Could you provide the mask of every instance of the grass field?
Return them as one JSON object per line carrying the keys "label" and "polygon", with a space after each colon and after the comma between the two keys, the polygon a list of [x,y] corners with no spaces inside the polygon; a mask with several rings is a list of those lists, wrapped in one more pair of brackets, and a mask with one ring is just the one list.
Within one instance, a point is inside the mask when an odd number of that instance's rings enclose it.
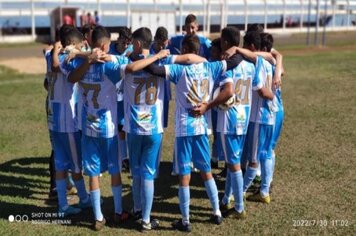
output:
{"label": "grass field", "polygon": [[[277,163],[271,204],[267,206],[256,203],[247,202],[246,206],[248,217],[244,222],[228,219],[220,226],[211,225],[207,221],[211,212],[206,194],[199,176],[193,175],[191,187],[191,218],[194,235],[289,234],[320,234],[355,235],[356,206],[355,202],[356,188],[355,168],[356,164],[356,72],[355,68],[356,54],[348,49],[338,48],[338,52],[333,50],[289,53],[285,57],[284,65],[287,71],[283,85],[283,94],[286,116],[284,129],[277,151]],[[3,123],[0,127],[0,235],[20,235],[93,234],[89,227],[93,216],[89,210],[76,217],[70,218],[71,225],[54,225],[8,222],[8,215],[27,215],[30,221],[36,219],[33,214],[38,213],[52,213],[56,211],[55,204],[46,201],[49,187],[48,156],[50,151],[44,108],[45,92],[42,87],[43,75],[30,75],[20,74],[0,66],[0,119]],[[162,223],[161,229],[149,235],[167,235],[180,234],[171,230],[170,223],[175,219],[180,218],[177,194],[178,190],[177,178],[170,176],[171,167],[170,163],[173,143],[173,116],[170,112],[170,126],[164,136],[164,149],[159,178],[155,185],[156,197],[153,207],[153,216],[158,218]],[[102,179],[103,211],[106,216],[112,215],[112,201],[109,177],[106,173]],[[116,235],[137,235],[137,225],[131,223],[120,228],[106,227],[101,234]],[[123,173],[124,191],[124,208],[131,209],[130,180],[128,173]],[[217,180],[220,189],[223,190],[223,181]]]}

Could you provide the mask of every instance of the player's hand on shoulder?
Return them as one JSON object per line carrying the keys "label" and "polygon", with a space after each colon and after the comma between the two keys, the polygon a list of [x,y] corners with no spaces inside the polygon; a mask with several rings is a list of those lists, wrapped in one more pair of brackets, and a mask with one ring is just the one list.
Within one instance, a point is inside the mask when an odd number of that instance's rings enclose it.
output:
{"label": "player's hand on shoulder", "polygon": [[62,48],[62,45],[60,41],[58,41],[54,43],[53,48],[53,49],[55,53],[59,53]]}
{"label": "player's hand on shoulder", "polygon": [[[104,61],[109,59],[109,58],[108,58],[106,53],[101,50],[97,48],[95,48],[95,50],[94,48],[92,52],[88,57],[89,63],[93,64],[94,63],[104,63],[107,61]],[[110,58],[110,59],[111,61],[111,56],[109,54]]]}
{"label": "player's hand on shoulder", "polygon": [[237,47],[235,46],[232,47],[225,51],[222,55],[222,60],[228,59],[229,58],[236,54]]}

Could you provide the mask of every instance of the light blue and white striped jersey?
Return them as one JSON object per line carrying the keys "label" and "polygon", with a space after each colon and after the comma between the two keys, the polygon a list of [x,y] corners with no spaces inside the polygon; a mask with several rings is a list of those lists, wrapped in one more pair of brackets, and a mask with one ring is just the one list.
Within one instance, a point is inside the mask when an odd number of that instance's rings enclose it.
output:
{"label": "light blue and white striped jersey", "polygon": [[[48,81],[48,126],[49,130],[57,132],[68,133],[74,132],[78,131],[77,126],[76,108],[77,104],[77,89],[75,84],[71,83],[67,80],[67,74],[65,70],[60,66],[61,72],[52,72],[51,68],[52,64],[52,52],[47,52],[45,56],[47,64],[47,73],[46,77]],[[59,54],[59,60],[61,65],[62,65],[66,58],[68,54]]]}
{"label": "light blue and white striped jersey", "polygon": [[[118,102],[121,101],[119,102],[123,101],[123,80],[121,80],[116,83],[117,99]],[[117,60],[120,65],[123,65],[131,63],[130,59],[123,54],[124,55],[115,55],[115,56]]]}
{"label": "light blue and white striped jersey", "polygon": [[226,110],[218,109],[217,131],[225,134],[238,135],[246,135],[250,117],[252,97],[252,90],[257,90],[261,88],[262,84],[258,76],[256,76],[256,72],[255,65],[245,60],[233,69],[226,72],[223,76],[221,80],[220,85],[221,86],[227,83],[233,83],[234,92],[235,100],[234,105],[230,109]]}
{"label": "light blue and white striped jersey", "polygon": [[208,134],[212,131],[210,129],[211,125],[211,117],[209,113],[205,113],[202,117],[193,117],[189,111],[195,106],[199,104],[210,100],[215,80],[219,79],[222,74],[226,71],[226,61],[219,61],[215,62],[206,62],[190,65],[165,65],[166,75],[166,79],[168,79],[176,85],[176,98],[175,131],[176,137],[192,136]]}
{"label": "light blue and white striped jersey", "polygon": [[[112,61],[110,62],[92,64],[79,83],[79,95],[82,99],[81,117],[82,131],[84,135],[103,138],[111,138],[117,135],[117,97],[115,84],[121,79],[120,69],[120,65],[116,57],[112,55]],[[72,71],[82,64],[83,60],[79,58],[74,60],[66,66],[68,70]]]}
{"label": "light blue and white striped jersey", "polygon": [[[260,97],[257,91],[252,91],[252,97],[251,112],[250,121],[253,122],[268,125],[273,125],[274,123],[275,112],[273,106],[273,101]],[[269,62],[262,58],[258,57],[256,72],[264,88],[272,88],[273,68]],[[261,65],[258,64],[261,63]]]}
{"label": "light blue and white striped jersey", "polygon": [[162,116],[163,106],[164,92],[165,80],[162,78],[154,76],[142,70],[134,73],[126,74],[123,84],[124,90],[124,113],[125,117],[124,128],[123,128],[125,132],[138,135],[151,135],[163,133],[163,114]]}

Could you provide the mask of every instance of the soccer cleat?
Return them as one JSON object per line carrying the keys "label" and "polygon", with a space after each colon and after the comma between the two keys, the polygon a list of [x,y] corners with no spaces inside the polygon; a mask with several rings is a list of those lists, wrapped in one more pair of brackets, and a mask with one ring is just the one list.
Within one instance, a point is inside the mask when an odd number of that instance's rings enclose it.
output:
{"label": "soccer cleat", "polygon": [[147,223],[143,221],[141,223],[141,230],[142,232],[147,231],[153,230],[158,228],[159,226],[159,221],[156,219],[151,219],[150,223]]}
{"label": "soccer cleat", "polygon": [[192,228],[190,223],[184,224],[182,220],[182,219],[178,220],[177,220],[172,223],[172,227],[177,230],[184,232],[191,232]]}
{"label": "soccer cleat", "polygon": [[211,215],[210,221],[217,225],[220,225],[223,221],[223,217],[222,216],[214,215],[212,217]]}
{"label": "soccer cleat", "polygon": [[114,215],[114,219],[113,217],[114,222],[116,225],[121,224],[125,222],[130,218],[130,214],[126,211],[124,211],[120,214],[115,213]]}
{"label": "soccer cleat", "polygon": [[228,204],[223,204],[223,203],[221,200],[219,206],[220,210],[223,214],[229,211],[233,206],[232,207],[231,202],[227,203]]}
{"label": "soccer cleat", "polygon": [[63,216],[64,217],[71,215],[73,215],[77,214],[81,212],[81,210],[82,209],[71,206],[67,206],[69,207],[65,210],[61,210],[63,209],[59,208],[59,214]]}
{"label": "soccer cleat", "polygon": [[67,195],[76,195],[77,193],[77,189],[73,186],[67,189]]}
{"label": "soccer cleat", "polygon": [[239,212],[238,213],[235,209],[236,208],[231,209],[228,215],[230,216],[228,217],[231,217],[235,219],[246,219],[246,211]]}
{"label": "soccer cleat", "polygon": [[142,211],[140,210],[141,211],[136,211],[136,212],[133,210],[132,210],[130,218],[134,221],[138,221],[142,219]]}
{"label": "soccer cleat", "polygon": [[103,229],[106,223],[106,219],[104,217],[102,221],[96,220],[93,225],[93,227],[95,231],[99,231]]}
{"label": "soccer cleat", "polygon": [[254,194],[248,197],[247,198],[248,201],[259,202],[265,203],[266,204],[270,204],[271,199],[270,196],[271,195],[269,195],[265,197],[264,197],[259,193],[255,193],[257,194]]}

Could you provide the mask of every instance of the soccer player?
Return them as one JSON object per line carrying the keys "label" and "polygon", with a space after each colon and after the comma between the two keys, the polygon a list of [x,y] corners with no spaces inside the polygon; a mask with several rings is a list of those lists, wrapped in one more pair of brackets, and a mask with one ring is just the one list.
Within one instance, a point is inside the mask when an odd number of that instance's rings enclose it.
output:
{"label": "soccer player", "polygon": [[[67,215],[76,214],[80,212],[82,208],[87,208],[91,206],[90,198],[85,188],[84,180],[81,172],[82,170],[81,154],[80,135],[76,126],[76,90],[75,85],[67,81],[66,76],[66,71],[62,69],[61,64],[63,64],[67,55],[66,53],[60,53],[61,48],[71,45],[78,49],[81,49],[83,37],[79,31],[72,27],[63,26],[60,31],[61,42],[57,42],[54,46],[53,51],[51,56],[46,57],[48,64],[52,65],[51,70],[48,74],[49,93],[48,108],[48,125],[51,132],[52,143],[54,152],[56,175],[56,183],[58,198],[59,212]],[[77,189],[80,200],[78,208],[68,205],[66,194],[67,187],[66,178],[69,170],[73,171],[71,172]]]}
{"label": "soccer player", "polygon": [[[190,14],[185,18],[185,22],[184,29],[187,35],[196,35],[198,36],[200,43],[200,47],[198,52],[198,56],[199,55],[207,59],[211,58],[210,57],[210,53],[211,41],[208,39],[202,36],[197,35],[198,30],[199,26],[196,15]],[[178,35],[171,38],[168,47],[169,51],[170,50],[171,54],[182,54],[182,43],[185,36],[186,35]]]}
{"label": "soccer player", "polygon": [[[245,194],[247,190],[256,176],[259,160],[261,164],[261,188],[260,192],[247,198],[248,200],[259,201],[269,204],[270,202],[269,190],[272,164],[271,157],[271,145],[274,121],[275,120],[272,101],[274,96],[272,92],[272,65],[267,61],[261,58],[261,68],[257,69],[262,84],[266,89],[267,93],[265,94],[255,91],[252,94],[252,100],[250,121],[246,137],[246,140],[244,149],[248,162],[248,166],[244,178],[243,192]],[[249,31],[244,37],[244,47],[254,52],[260,50],[261,42],[261,34],[255,31]]]}
{"label": "soccer player", "polygon": [[[117,102],[118,130],[119,128],[118,134],[118,138],[119,154],[122,161],[122,166],[123,170],[129,171],[129,161],[127,151],[127,146],[126,135],[123,130],[124,122],[124,115],[123,88],[122,79],[116,84],[117,92]],[[117,58],[120,60],[120,64],[126,64],[130,62],[128,56],[132,53],[133,49],[132,42],[132,35],[131,30],[127,27],[120,27],[118,32],[119,36],[116,42],[112,42],[110,45],[109,54],[114,55],[121,56]]]}
{"label": "soccer player", "polygon": [[[109,56],[110,62],[102,63],[95,63],[90,56],[84,60],[80,58],[72,61],[67,67],[71,72],[68,78],[71,82],[79,82],[80,88],[80,94],[83,98],[83,128],[82,143],[84,172],[90,177],[90,196],[92,203],[95,219],[93,228],[98,231],[102,229],[105,225],[106,221],[101,211],[100,200],[100,193],[99,174],[104,171],[108,170],[111,176],[111,182],[115,208],[114,223],[120,223],[128,219],[128,213],[122,210],[122,204],[121,160],[118,157],[117,120],[117,105],[116,84],[125,74],[139,70],[164,56],[168,53],[163,51],[156,56],[125,65],[120,64],[116,56]],[[96,50],[100,50],[106,53],[109,51],[110,39],[110,35],[106,29],[102,26],[98,26],[93,30],[92,37],[93,46]],[[125,115],[130,115],[133,113],[128,113]],[[123,65],[125,67],[120,69]]]}
{"label": "soccer player", "polygon": [[[276,83],[275,78],[281,78],[281,72],[282,62],[281,55],[277,52],[278,54],[276,55],[277,59],[276,61],[277,65],[274,67],[274,88],[273,86],[275,96],[273,100],[274,109],[275,113],[275,120],[272,138],[271,144],[272,154],[272,171],[271,182],[272,182],[275,165],[275,148],[280,136],[283,124],[284,116],[284,111],[280,83]],[[272,35],[267,33],[261,33],[261,51],[268,52],[272,52],[274,39]],[[275,74],[278,73],[278,75]]]}
{"label": "soccer player", "polygon": [[85,24],[81,29],[81,31],[84,37],[84,44],[82,50],[91,52],[90,51],[92,50],[92,43],[91,38],[93,29],[95,28],[95,24]]}
{"label": "soccer player", "polygon": [[[226,61],[210,62],[206,62],[188,66],[180,65],[171,65],[159,66],[151,64],[149,69],[155,75],[167,78],[176,85],[176,122],[175,127],[176,139],[175,143],[176,147],[175,157],[176,171],[179,175],[179,203],[182,219],[174,222],[172,226],[176,229],[187,232],[191,232],[191,225],[189,219],[190,192],[189,187],[191,168],[190,162],[193,161],[195,167],[199,169],[210,201],[213,208],[213,215],[210,219],[216,224],[221,224],[223,219],[219,207],[218,191],[211,172],[210,159],[210,149],[208,137],[208,119],[207,115],[197,117],[190,112],[193,107],[198,106],[202,103],[209,101],[212,91],[214,82],[226,69],[230,69],[234,67],[241,61],[237,56]],[[188,35],[183,39],[182,46],[183,53],[198,53],[200,48],[199,38],[194,35]]]}

